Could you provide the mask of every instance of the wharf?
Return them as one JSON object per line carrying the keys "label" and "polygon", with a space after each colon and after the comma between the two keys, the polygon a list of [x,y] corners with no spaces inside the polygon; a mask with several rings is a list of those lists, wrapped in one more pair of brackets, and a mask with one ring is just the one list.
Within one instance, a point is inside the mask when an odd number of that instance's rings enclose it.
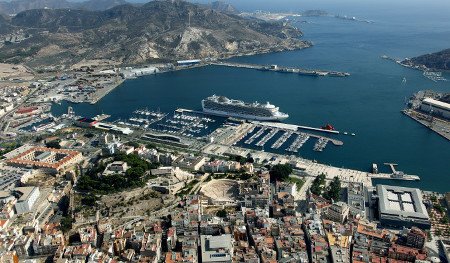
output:
{"label": "wharf", "polygon": [[448,140],[450,140],[450,133],[448,132],[450,129],[450,122],[434,117],[432,122],[429,121],[429,116],[412,109],[406,109],[402,111],[406,116],[407,116],[428,128],[435,132],[441,136]]}
{"label": "wharf", "polygon": [[344,72],[333,71],[319,70],[315,70],[307,69],[292,67],[287,67],[272,65],[272,66],[252,64],[243,63],[225,62],[210,62],[209,64],[211,65],[231,67],[250,69],[260,70],[264,71],[268,71],[284,73],[291,73],[308,76],[322,76],[341,77],[345,77],[350,76],[350,73]]}

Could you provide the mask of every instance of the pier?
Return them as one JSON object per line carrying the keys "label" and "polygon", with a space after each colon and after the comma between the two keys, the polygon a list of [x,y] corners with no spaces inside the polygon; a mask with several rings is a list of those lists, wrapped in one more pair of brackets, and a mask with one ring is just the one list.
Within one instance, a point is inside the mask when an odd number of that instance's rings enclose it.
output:
{"label": "pier", "polygon": [[259,130],[243,143],[248,144],[252,144],[255,140],[257,138],[261,136],[267,129],[268,128],[265,128],[261,127],[260,130]]}
{"label": "pier", "polygon": [[295,140],[286,150],[286,151],[291,152],[298,152],[298,151],[310,137],[311,136],[309,136],[305,134],[298,134],[298,136]]}
{"label": "pier", "polygon": [[284,73],[292,73],[307,76],[312,76],[317,77],[321,76],[340,77],[345,77],[350,76],[350,73],[344,72],[333,71],[319,70],[306,69],[294,67],[287,67],[275,65],[267,65],[249,64],[245,63],[225,62],[210,62],[210,65],[222,66],[240,68],[268,71]]}
{"label": "pier", "polygon": [[293,132],[291,131],[285,131],[281,137],[277,139],[277,141],[270,147],[273,149],[278,149],[292,136]]}
{"label": "pier", "polygon": [[278,133],[278,130],[274,129],[272,129],[269,133],[262,138],[257,144],[256,142],[256,146],[258,146],[263,147],[266,143],[268,141],[274,136],[275,136],[276,133]]}

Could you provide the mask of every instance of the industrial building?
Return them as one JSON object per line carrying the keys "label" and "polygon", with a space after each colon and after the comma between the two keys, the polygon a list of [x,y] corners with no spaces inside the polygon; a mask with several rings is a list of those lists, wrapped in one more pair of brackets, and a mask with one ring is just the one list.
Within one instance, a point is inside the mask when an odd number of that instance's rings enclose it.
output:
{"label": "industrial building", "polygon": [[80,152],[71,150],[56,149],[43,147],[33,147],[12,158],[7,160],[8,165],[19,167],[33,168],[46,170],[48,172],[53,173],[57,173],[64,169],[77,163],[82,161],[82,155]]}
{"label": "industrial building", "polygon": [[424,98],[422,102],[420,109],[425,112],[429,113],[435,116],[442,117],[446,119],[450,119],[450,104],[430,98]]}
{"label": "industrial building", "polygon": [[410,228],[415,226],[424,229],[430,229],[431,225],[429,216],[424,204],[423,205],[422,193],[419,189],[384,185],[377,185],[376,189],[378,200],[378,208],[380,223],[386,226],[397,227],[405,227]]}

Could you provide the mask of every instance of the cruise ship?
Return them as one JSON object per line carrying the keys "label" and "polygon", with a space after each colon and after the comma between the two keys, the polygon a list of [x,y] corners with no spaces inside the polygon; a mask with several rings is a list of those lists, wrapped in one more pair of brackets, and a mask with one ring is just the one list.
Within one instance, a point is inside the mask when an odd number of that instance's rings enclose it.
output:
{"label": "cruise ship", "polygon": [[268,102],[265,104],[261,104],[257,102],[250,103],[246,103],[242,101],[238,100],[230,99],[226,97],[214,95],[202,100],[202,104],[203,112],[213,115],[219,116],[230,117],[234,117],[251,120],[266,121],[280,121],[285,119],[289,117],[289,115],[279,111],[279,107],[274,106]]}

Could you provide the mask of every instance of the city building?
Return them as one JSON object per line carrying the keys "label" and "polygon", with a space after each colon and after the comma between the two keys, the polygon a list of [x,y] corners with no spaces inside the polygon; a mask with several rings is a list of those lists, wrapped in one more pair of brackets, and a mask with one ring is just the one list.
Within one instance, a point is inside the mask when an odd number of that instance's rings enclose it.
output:
{"label": "city building", "polygon": [[12,166],[21,167],[40,169],[46,170],[51,173],[57,173],[66,168],[82,161],[82,155],[80,152],[71,150],[56,149],[43,147],[34,147],[12,158],[7,160],[7,163]]}
{"label": "city building", "polygon": [[342,202],[335,202],[337,203],[333,203],[327,210],[327,218],[331,220],[339,223],[343,223],[348,219],[349,209],[348,205],[346,203]]}
{"label": "city building", "polygon": [[125,174],[125,173],[129,168],[126,162],[120,161],[115,161],[109,164],[108,164],[103,173],[104,176],[106,176],[114,174]]}
{"label": "city building", "polygon": [[218,236],[205,235],[201,235],[201,244],[202,262],[205,263],[214,262],[227,263],[231,263],[232,261],[233,250],[232,239],[231,235],[227,234]]}
{"label": "city building", "polygon": [[420,229],[416,227],[412,227],[408,232],[406,236],[406,245],[410,247],[421,249],[423,248],[427,239],[427,233],[421,229]]}
{"label": "city building", "polygon": [[424,204],[423,205],[422,193],[419,189],[384,185],[377,185],[376,190],[378,197],[378,211],[381,224],[394,227],[405,227],[410,228],[414,226],[424,229],[430,229],[431,225],[429,216]]}
{"label": "city building", "polygon": [[30,212],[33,206],[36,202],[40,195],[40,193],[39,188],[35,187],[17,187],[12,191],[12,195],[16,197],[18,199],[15,205],[15,207],[17,214],[21,214],[25,213]]}
{"label": "city building", "polygon": [[347,197],[347,203],[350,209],[350,213],[355,217],[359,216],[363,218],[365,217],[365,197],[364,190],[365,192],[364,184],[359,182],[349,182],[348,186]]}
{"label": "city building", "polygon": [[205,157],[201,156],[186,155],[182,155],[173,161],[172,166],[180,168],[180,169],[197,171],[201,169],[201,168],[204,164],[206,160]]}

